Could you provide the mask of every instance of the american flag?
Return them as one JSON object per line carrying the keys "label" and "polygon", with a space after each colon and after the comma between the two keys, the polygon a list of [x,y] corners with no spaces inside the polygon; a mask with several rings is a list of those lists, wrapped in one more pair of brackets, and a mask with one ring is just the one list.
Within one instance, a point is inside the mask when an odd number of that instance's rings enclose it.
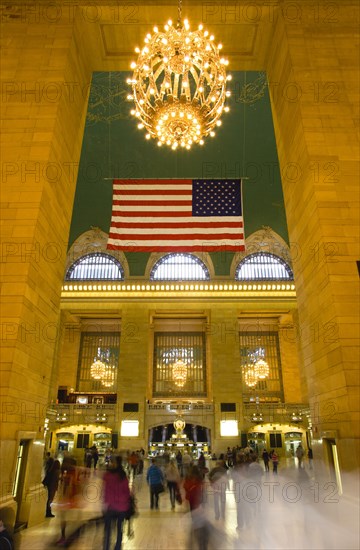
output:
{"label": "american flag", "polygon": [[244,241],[241,193],[241,179],[208,180],[200,179],[125,179],[113,181],[113,202],[111,224],[107,248],[125,251],[142,252],[188,252],[211,251],[241,251],[245,250]]}

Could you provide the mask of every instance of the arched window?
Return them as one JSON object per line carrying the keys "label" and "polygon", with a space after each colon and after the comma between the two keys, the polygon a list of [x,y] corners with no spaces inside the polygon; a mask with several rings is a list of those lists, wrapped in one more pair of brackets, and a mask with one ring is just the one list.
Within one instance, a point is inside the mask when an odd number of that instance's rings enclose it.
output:
{"label": "arched window", "polygon": [[266,280],[276,281],[293,280],[293,275],[292,271],[286,262],[278,256],[268,253],[262,252],[248,255],[237,266],[235,273],[235,279],[240,281],[257,280],[265,281]]}
{"label": "arched window", "polygon": [[124,277],[124,271],[119,261],[111,255],[104,253],[92,253],[81,257],[72,264],[67,271],[65,278],[66,281],[73,280],[79,281],[92,280],[122,280]]}
{"label": "arched window", "polygon": [[160,280],[165,281],[170,280],[175,281],[192,280],[209,280],[210,277],[208,269],[204,263],[197,257],[191,254],[179,253],[173,253],[162,257],[153,267],[150,273],[150,280]]}

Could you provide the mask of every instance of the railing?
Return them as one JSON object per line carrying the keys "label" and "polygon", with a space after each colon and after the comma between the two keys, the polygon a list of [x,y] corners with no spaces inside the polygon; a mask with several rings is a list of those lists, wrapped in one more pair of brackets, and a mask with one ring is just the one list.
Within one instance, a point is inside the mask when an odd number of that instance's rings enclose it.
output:
{"label": "railing", "polygon": [[245,403],[243,406],[244,419],[255,424],[272,423],[287,423],[298,424],[303,423],[307,424],[310,420],[310,409],[308,404],[300,403],[260,403],[257,404],[253,403]]}
{"label": "railing", "polygon": [[63,403],[59,404],[52,404],[50,409],[48,411],[48,416],[51,423],[62,424],[84,424],[93,423],[97,424],[102,423],[110,423],[115,421],[117,406],[116,404],[74,404]]}
{"label": "railing", "polygon": [[172,415],[175,413],[185,413],[195,414],[199,413],[203,414],[204,412],[209,413],[214,413],[214,407],[212,403],[196,403],[168,402],[159,403],[147,404],[147,414],[159,414],[159,413]]}

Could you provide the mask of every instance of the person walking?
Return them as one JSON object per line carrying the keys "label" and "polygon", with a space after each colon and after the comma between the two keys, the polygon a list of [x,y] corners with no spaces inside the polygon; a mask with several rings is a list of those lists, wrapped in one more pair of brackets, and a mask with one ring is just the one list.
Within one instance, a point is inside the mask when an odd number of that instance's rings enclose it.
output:
{"label": "person walking", "polygon": [[51,468],[54,462],[54,458],[51,457],[51,453],[49,452],[47,452],[44,464],[44,478],[48,472]]}
{"label": "person walking", "polygon": [[262,453],[262,458],[264,463],[265,471],[268,472],[269,472],[269,461],[270,459],[269,454],[265,448]]}
{"label": "person walking", "polygon": [[90,448],[86,447],[84,455],[84,461],[86,468],[88,468],[89,471],[91,468],[93,457],[93,456],[92,452]]}
{"label": "person walking", "polygon": [[99,459],[99,454],[96,445],[93,445],[91,448],[92,461],[93,461],[94,466],[94,470],[98,469],[97,468],[97,464]]}
{"label": "person walking", "polygon": [[164,476],[162,470],[157,466],[155,457],[151,461],[151,465],[147,472],[146,479],[148,483],[150,490],[150,509],[159,509],[159,495],[164,489],[163,485],[164,481]]}
{"label": "person walking", "polygon": [[182,458],[182,476],[185,477],[187,476],[188,472],[192,462],[192,458],[188,452],[186,451],[185,451]]}
{"label": "person walking", "polygon": [[171,508],[173,511],[175,508],[175,501],[176,493],[179,489],[178,488],[180,481],[180,476],[175,459],[171,459],[169,463],[165,469],[165,478],[166,480],[170,498]]}
{"label": "person walking", "polygon": [[203,452],[200,452],[200,454],[198,458],[198,467],[204,479],[206,472],[207,474],[206,461],[205,456]]}
{"label": "person walking", "polygon": [[202,473],[197,465],[192,465],[189,470],[187,477],[184,479],[183,486],[185,493],[185,497],[189,503],[192,522],[192,530],[197,543],[197,547],[202,550],[207,550],[210,538],[211,527],[206,517],[204,509],[204,482]]}
{"label": "person walking", "polygon": [[309,447],[307,455],[308,456],[309,464],[309,469],[313,469],[313,453],[312,448]]}
{"label": "person walking", "polygon": [[215,519],[219,520],[221,514],[221,519],[225,519],[226,497],[226,490],[228,486],[227,471],[224,461],[217,461],[216,466],[210,471],[209,476],[210,483],[214,493],[214,503]]}
{"label": "person walking", "polygon": [[301,443],[300,443],[297,448],[295,453],[298,460],[298,467],[301,468],[302,468],[304,453],[305,455],[304,450]]}
{"label": "person walking", "polygon": [[104,488],[104,541],[103,550],[110,550],[111,531],[113,522],[117,522],[117,539],[113,550],[120,550],[122,546],[122,531],[123,523],[127,516],[130,506],[130,491],[128,479],[125,471],[122,465],[122,460],[120,456],[116,456],[115,461],[116,467],[113,469],[108,469],[105,473],[103,478]]}
{"label": "person walking", "polygon": [[176,460],[179,472],[182,478],[184,475],[182,466],[183,458],[182,454],[180,450],[179,449],[176,455]]}
{"label": "person walking", "polygon": [[59,460],[55,460],[45,476],[42,483],[47,488],[48,496],[46,506],[46,512],[45,517],[55,517],[51,510],[51,505],[54,499],[59,483],[61,472],[61,466]]}
{"label": "person walking", "polygon": [[272,452],[271,450],[271,459],[273,466],[273,472],[276,476],[277,474],[279,460],[279,458],[274,449]]}

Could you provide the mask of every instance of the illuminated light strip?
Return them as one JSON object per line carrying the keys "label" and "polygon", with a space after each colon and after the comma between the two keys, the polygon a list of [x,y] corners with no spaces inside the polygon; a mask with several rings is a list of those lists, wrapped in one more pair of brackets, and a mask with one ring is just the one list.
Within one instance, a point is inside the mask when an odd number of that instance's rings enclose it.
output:
{"label": "illuminated light strip", "polygon": [[108,285],[83,285],[81,284],[77,285],[67,284],[62,286],[62,292],[88,292],[107,291],[150,292],[157,291],[155,292],[183,291],[222,292],[245,291],[257,291],[261,292],[278,291],[286,292],[295,291],[295,284],[241,284],[237,285],[217,284],[171,284],[159,284],[153,285],[146,284]]}

